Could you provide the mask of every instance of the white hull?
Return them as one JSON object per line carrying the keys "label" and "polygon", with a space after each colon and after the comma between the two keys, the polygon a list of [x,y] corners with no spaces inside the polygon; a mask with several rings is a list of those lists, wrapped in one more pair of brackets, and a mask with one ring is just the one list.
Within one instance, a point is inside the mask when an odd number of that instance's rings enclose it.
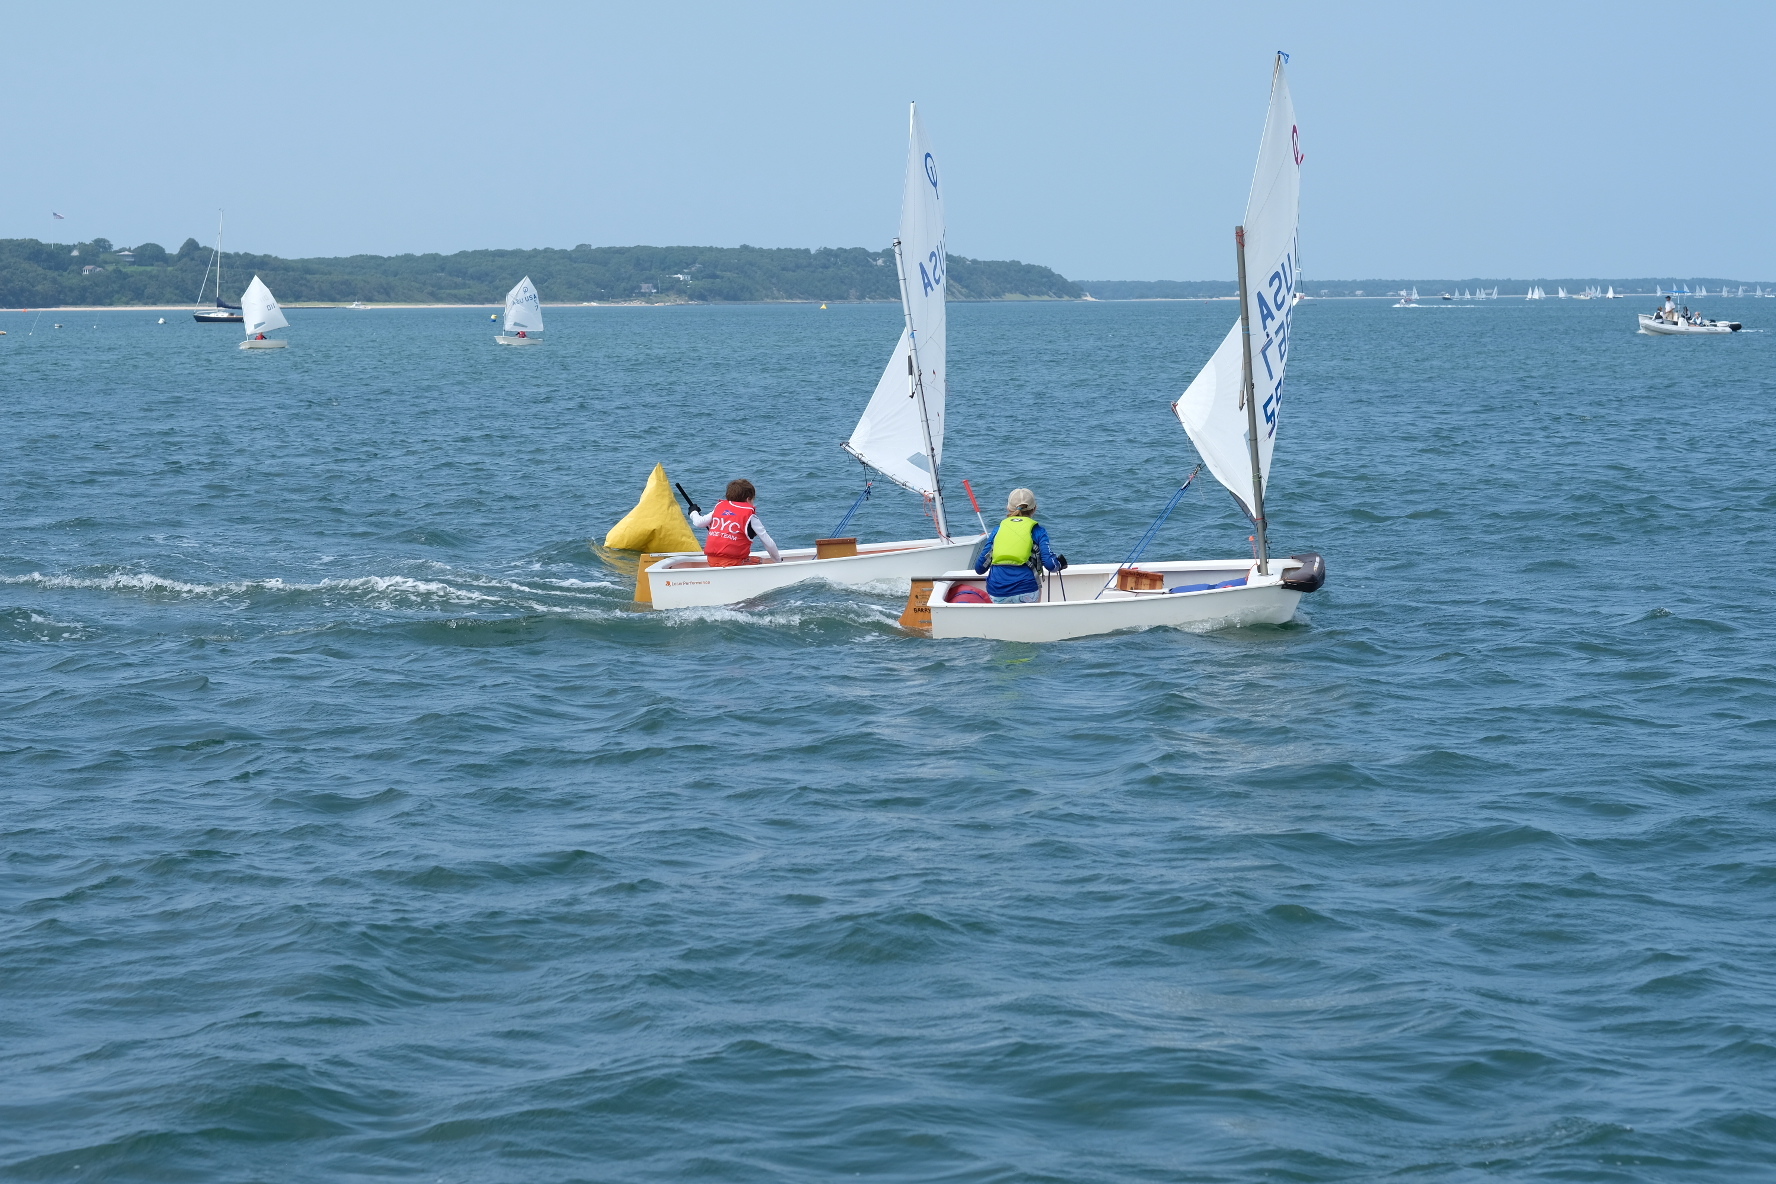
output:
{"label": "white hull", "polygon": [[842,585],[861,585],[884,580],[907,582],[916,577],[927,577],[970,563],[983,535],[946,543],[938,539],[860,544],[857,555],[816,560],[814,547],[782,550],[782,563],[763,562],[740,567],[710,568],[701,552],[672,554],[661,558],[645,569],[649,597],[655,609],[715,606],[741,602],[805,580],[819,580]]}
{"label": "white hull", "polygon": [[262,340],[254,339],[248,339],[241,342],[238,348],[243,349],[279,349],[287,347],[288,342],[284,339],[267,339]]}
{"label": "white hull", "polygon": [[984,585],[984,579],[968,571],[947,573],[934,584],[929,604],[932,637],[943,639],[976,638],[1008,641],[1049,642],[1121,631],[1169,627],[1208,629],[1284,623],[1293,618],[1303,591],[1282,586],[1283,571],[1297,566],[1293,559],[1272,559],[1270,576],[1259,576],[1250,559],[1140,562],[1139,570],[1165,574],[1168,586],[1211,583],[1245,577],[1246,586],[1191,592],[1121,592],[1115,588],[1117,564],[1078,565],[1044,577],[1041,602],[1026,604],[954,604],[946,599],[957,584]]}
{"label": "white hull", "polygon": [[519,337],[512,335],[499,334],[494,338],[497,344],[511,346],[522,346],[539,345],[543,343],[543,339],[536,337]]}
{"label": "white hull", "polygon": [[1742,327],[1736,322],[1711,321],[1701,325],[1696,325],[1679,322],[1674,324],[1648,314],[1639,314],[1640,332],[1652,335],[1687,335],[1708,334],[1712,335],[1725,334],[1738,331]]}

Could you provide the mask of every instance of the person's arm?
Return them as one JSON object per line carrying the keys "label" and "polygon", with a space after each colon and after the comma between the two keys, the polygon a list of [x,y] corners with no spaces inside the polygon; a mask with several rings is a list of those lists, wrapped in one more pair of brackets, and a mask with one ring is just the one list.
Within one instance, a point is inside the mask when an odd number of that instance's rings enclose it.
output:
{"label": "person's arm", "polygon": [[1049,537],[1043,525],[1037,524],[1032,531],[1032,540],[1036,547],[1042,566],[1049,571],[1055,571],[1059,570],[1055,557],[1050,548]]}
{"label": "person's arm", "polygon": [[978,574],[984,574],[987,569],[997,531],[997,525],[985,537],[973,567],[974,571]]}
{"label": "person's arm", "polygon": [[703,513],[699,511],[693,511],[688,514],[689,521],[693,528],[700,529],[706,529],[714,517],[713,513]]}
{"label": "person's arm", "polygon": [[764,544],[773,562],[781,562],[780,553],[777,545],[764,527],[756,514],[748,519],[747,528],[748,536]]}

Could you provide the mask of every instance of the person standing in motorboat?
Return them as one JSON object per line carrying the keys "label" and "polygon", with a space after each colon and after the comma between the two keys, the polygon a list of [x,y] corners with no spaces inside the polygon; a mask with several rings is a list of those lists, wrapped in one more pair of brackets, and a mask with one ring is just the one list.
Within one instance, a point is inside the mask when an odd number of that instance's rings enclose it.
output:
{"label": "person standing in motorboat", "polygon": [[750,553],[755,539],[766,547],[772,562],[780,562],[779,548],[760,521],[754,503],[756,488],[748,479],[737,479],[728,483],[725,499],[706,515],[693,503],[690,507],[689,519],[693,527],[707,530],[704,552],[710,567],[741,566],[760,563],[760,559]]}
{"label": "person standing in motorboat", "polygon": [[1052,552],[1047,530],[1035,520],[1037,501],[1032,490],[1020,487],[1011,491],[1007,501],[1006,516],[984,540],[974,566],[975,573],[987,575],[986,591],[995,604],[1035,603],[1040,600],[1040,587],[1036,574],[1036,564],[1053,573],[1067,568],[1066,557]]}
{"label": "person standing in motorboat", "polygon": [[1668,295],[1658,313],[1659,318],[1673,324],[1677,324],[1677,311],[1673,298]]}

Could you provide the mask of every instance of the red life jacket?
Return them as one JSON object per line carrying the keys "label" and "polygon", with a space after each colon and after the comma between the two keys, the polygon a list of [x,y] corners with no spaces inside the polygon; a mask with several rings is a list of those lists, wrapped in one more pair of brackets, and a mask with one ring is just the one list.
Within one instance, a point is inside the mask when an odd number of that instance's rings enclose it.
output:
{"label": "red life jacket", "polygon": [[705,554],[711,558],[746,559],[751,553],[751,541],[747,533],[748,522],[757,511],[751,503],[736,503],[723,499],[713,509],[704,548]]}

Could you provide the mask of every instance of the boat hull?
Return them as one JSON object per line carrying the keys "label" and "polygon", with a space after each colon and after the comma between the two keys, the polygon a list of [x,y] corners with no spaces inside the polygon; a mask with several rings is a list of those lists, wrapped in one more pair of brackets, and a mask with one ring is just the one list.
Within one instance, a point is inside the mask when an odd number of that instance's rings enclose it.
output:
{"label": "boat hull", "polygon": [[983,535],[949,542],[933,539],[859,545],[858,554],[818,560],[813,548],[783,550],[781,563],[763,562],[740,567],[709,568],[702,552],[680,553],[661,557],[642,572],[646,587],[638,580],[637,600],[650,600],[655,609],[706,607],[738,603],[809,579],[852,586],[890,580],[906,582],[970,563]]}
{"label": "boat hull", "polygon": [[1700,325],[1681,323],[1674,324],[1648,314],[1640,314],[1638,318],[1640,332],[1651,335],[1718,335],[1741,331],[1741,323],[1713,321]]}
{"label": "boat hull", "polygon": [[509,346],[528,346],[539,345],[543,343],[543,339],[536,337],[525,337],[521,338],[513,335],[497,334],[495,340],[497,344]]}
{"label": "boat hull", "polygon": [[1117,564],[1080,565],[1044,577],[1041,601],[1028,604],[951,603],[947,598],[958,584],[984,585],[984,580],[968,571],[947,573],[933,585],[929,606],[931,636],[941,639],[980,639],[1025,642],[1050,642],[1117,632],[1169,627],[1202,631],[1262,624],[1282,624],[1293,618],[1304,590],[1284,586],[1283,576],[1300,565],[1290,559],[1273,559],[1269,576],[1259,576],[1250,560],[1142,562],[1140,571],[1161,573],[1169,586],[1218,583],[1244,577],[1246,585],[1189,592],[1126,592],[1115,589]]}
{"label": "boat hull", "polygon": [[238,348],[245,350],[272,349],[279,349],[287,347],[288,341],[280,339],[267,339],[261,340],[249,339],[241,342]]}
{"label": "boat hull", "polygon": [[196,313],[193,320],[201,324],[244,324],[244,318],[241,314]]}

